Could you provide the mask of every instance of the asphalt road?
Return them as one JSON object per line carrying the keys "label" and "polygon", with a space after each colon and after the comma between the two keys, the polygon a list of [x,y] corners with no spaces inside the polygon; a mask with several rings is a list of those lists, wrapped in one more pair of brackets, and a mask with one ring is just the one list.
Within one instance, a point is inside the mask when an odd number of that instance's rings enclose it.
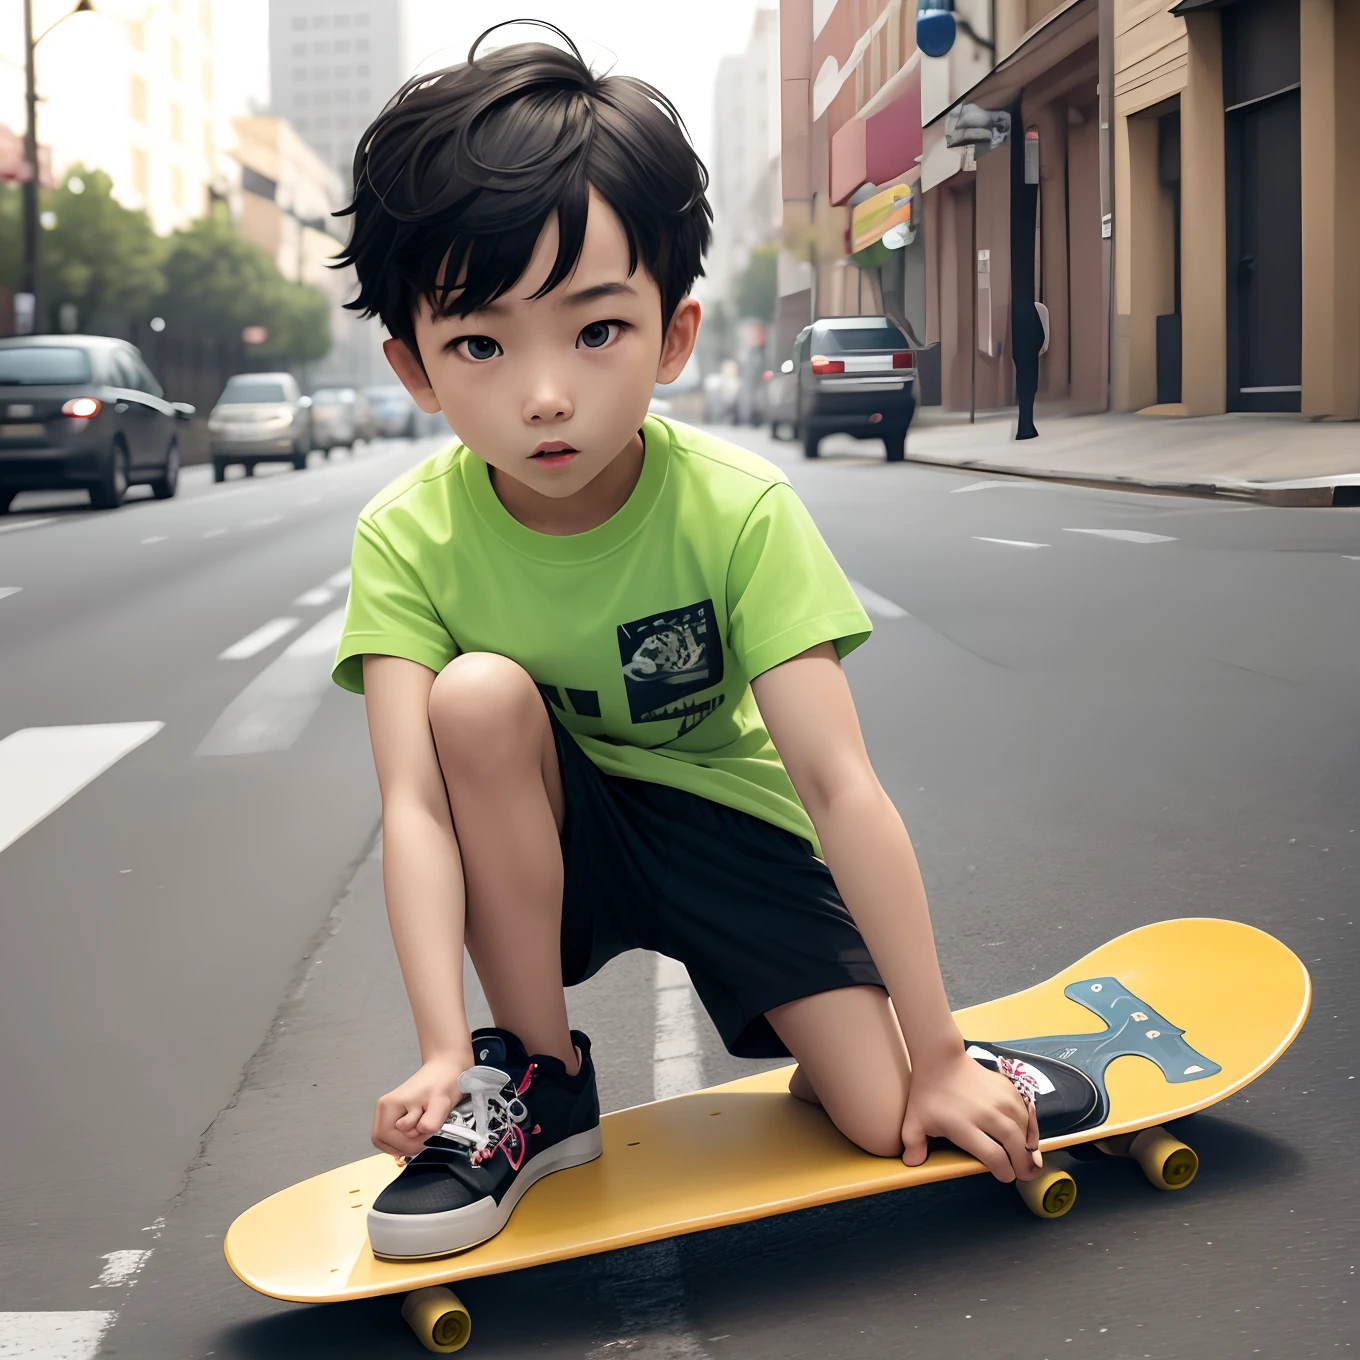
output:
{"label": "asphalt road", "polygon": [[[847,663],[873,758],[919,849],[951,1000],[960,1007],[1031,984],[1127,928],[1173,915],[1227,915],[1272,931],[1306,960],[1316,985],[1312,1018],[1286,1057],[1248,1090],[1179,1127],[1203,1158],[1193,1187],[1161,1196],[1126,1162],[1083,1167],[1077,1208],[1055,1224],[1032,1219],[1014,1192],[979,1177],[460,1286],[475,1318],[471,1355],[575,1357],[1138,1357],[1335,1356],[1354,1342],[1357,1179],[1348,1150],[1356,1108],[1356,871],[1360,848],[1360,511],[1282,509],[977,478],[933,468],[883,465],[872,445],[830,440],[815,465],[755,431],[730,435],[784,464],[876,619],[876,637]],[[414,1041],[382,914],[377,799],[360,702],[325,685],[353,519],[370,494],[433,446],[394,444],[313,468],[215,486],[191,469],[178,499],[96,514],[25,499],[0,524],[0,778],[26,770],[25,790],[88,781],[0,851],[0,1311],[0,1356],[79,1360],[99,1353],[143,1359],[422,1355],[391,1300],[310,1309],[257,1297],[221,1261],[220,1238],[233,1214],[280,1186],[365,1153],[372,1099],[411,1071]],[[571,997],[573,1020],[593,1035],[605,1105],[615,1108],[752,1069],[725,1056],[701,1009],[672,1002],[685,980],[640,953],[617,961]]]}

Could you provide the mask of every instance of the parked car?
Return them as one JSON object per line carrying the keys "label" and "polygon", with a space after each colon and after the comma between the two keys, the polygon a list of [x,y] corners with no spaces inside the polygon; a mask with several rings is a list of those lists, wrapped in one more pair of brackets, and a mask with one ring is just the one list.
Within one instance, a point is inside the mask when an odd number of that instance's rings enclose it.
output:
{"label": "parked car", "polygon": [[771,375],[766,384],[765,397],[766,416],[772,438],[779,439],[787,432],[790,438],[797,437],[797,381],[793,359],[787,357]]}
{"label": "parked car", "polygon": [[246,476],[252,476],[257,462],[288,461],[298,470],[305,468],[312,441],[310,422],[310,398],[303,396],[294,377],[286,372],[238,374],[230,378],[209,417],[208,423],[215,482],[224,480],[226,467],[234,463],[243,464]]}
{"label": "parked car", "polygon": [[884,441],[888,462],[905,458],[905,442],[916,405],[914,355],[900,328],[884,316],[823,317],[799,333],[794,343],[792,376],[795,381],[796,430],[806,458],[818,457],[820,439],[831,433],[846,433],[858,438],[878,438]]}
{"label": "parked car", "polygon": [[94,507],[107,510],[120,504],[130,484],[149,484],[155,497],[165,499],[175,495],[180,463],[176,422],[193,417],[194,407],[165,401],[163,391],[134,345],[112,337],[65,335],[0,338],[0,513],[5,512],[19,491],[85,488]]}
{"label": "parked car", "polygon": [[399,384],[364,388],[363,394],[373,409],[377,437],[388,438],[413,438],[416,431],[416,413],[418,409],[406,389]]}
{"label": "parked car", "polygon": [[356,419],[356,439],[371,441],[378,437],[378,426],[377,411],[363,389],[356,391],[355,403]]}
{"label": "parked car", "polygon": [[718,371],[705,376],[703,380],[703,418],[706,423],[735,423],[740,383],[739,365],[735,359],[728,358],[722,361]]}
{"label": "parked car", "polygon": [[311,394],[311,446],[328,456],[333,447],[352,447],[356,439],[358,426],[357,395],[353,388],[323,388]]}

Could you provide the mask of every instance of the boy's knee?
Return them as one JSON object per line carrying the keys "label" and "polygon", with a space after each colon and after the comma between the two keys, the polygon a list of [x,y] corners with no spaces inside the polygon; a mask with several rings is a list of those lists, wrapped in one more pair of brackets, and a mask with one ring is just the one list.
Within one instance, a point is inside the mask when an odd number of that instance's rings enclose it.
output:
{"label": "boy's knee", "polygon": [[868,1153],[882,1157],[900,1157],[903,1151],[901,1113],[890,1111],[856,1110],[844,1113],[834,1121],[844,1136]]}
{"label": "boy's knee", "polygon": [[436,677],[429,697],[429,717],[441,757],[452,757],[460,764],[503,763],[518,746],[538,743],[537,722],[546,721],[541,697],[529,674],[515,662],[498,654],[471,652],[456,657]]}

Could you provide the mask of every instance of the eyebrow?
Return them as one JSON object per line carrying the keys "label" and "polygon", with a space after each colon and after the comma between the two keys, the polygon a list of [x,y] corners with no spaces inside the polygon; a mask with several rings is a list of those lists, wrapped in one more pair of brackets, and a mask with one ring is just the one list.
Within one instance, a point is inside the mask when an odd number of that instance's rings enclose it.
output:
{"label": "eyebrow", "polygon": [[[582,306],[606,297],[619,296],[638,296],[636,289],[626,282],[615,281],[594,285],[566,295],[562,300],[568,305],[576,307]],[[508,309],[500,300],[492,300],[477,310],[482,314],[496,316],[505,314]]]}

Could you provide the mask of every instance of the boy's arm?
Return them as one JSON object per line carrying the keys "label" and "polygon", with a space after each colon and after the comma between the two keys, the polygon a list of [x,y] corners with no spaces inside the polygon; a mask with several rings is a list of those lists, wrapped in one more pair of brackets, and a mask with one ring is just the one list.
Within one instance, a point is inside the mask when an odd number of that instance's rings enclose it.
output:
{"label": "boy's arm", "polygon": [[1033,1176],[1034,1169],[1017,1161],[1033,1128],[1022,1128],[1009,1156],[981,1127],[994,1122],[998,1098],[1010,1109],[1016,1104],[1013,1088],[966,1056],[962,1037],[949,1009],[935,949],[923,882],[906,828],[871,767],[849,689],[832,643],[824,643],[756,677],[752,686],[765,724],[820,839],[828,867],[886,985],[907,1042],[913,1071],[904,1131],[904,1159],[915,1165],[926,1158],[926,1136],[943,1136],[976,1155],[994,1171]]}
{"label": "boy's arm", "polygon": [[372,1131],[375,1145],[394,1154],[411,1155],[436,1131],[460,1097],[456,1079],[473,1061],[463,993],[464,883],[460,854],[427,713],[435,672],[409,659],[382,655],[363,656],[364,693],[372,748],[382,801],[383,881],[390,926],[417,1031],[423,1067],[407,1082],[379,1100]]}

